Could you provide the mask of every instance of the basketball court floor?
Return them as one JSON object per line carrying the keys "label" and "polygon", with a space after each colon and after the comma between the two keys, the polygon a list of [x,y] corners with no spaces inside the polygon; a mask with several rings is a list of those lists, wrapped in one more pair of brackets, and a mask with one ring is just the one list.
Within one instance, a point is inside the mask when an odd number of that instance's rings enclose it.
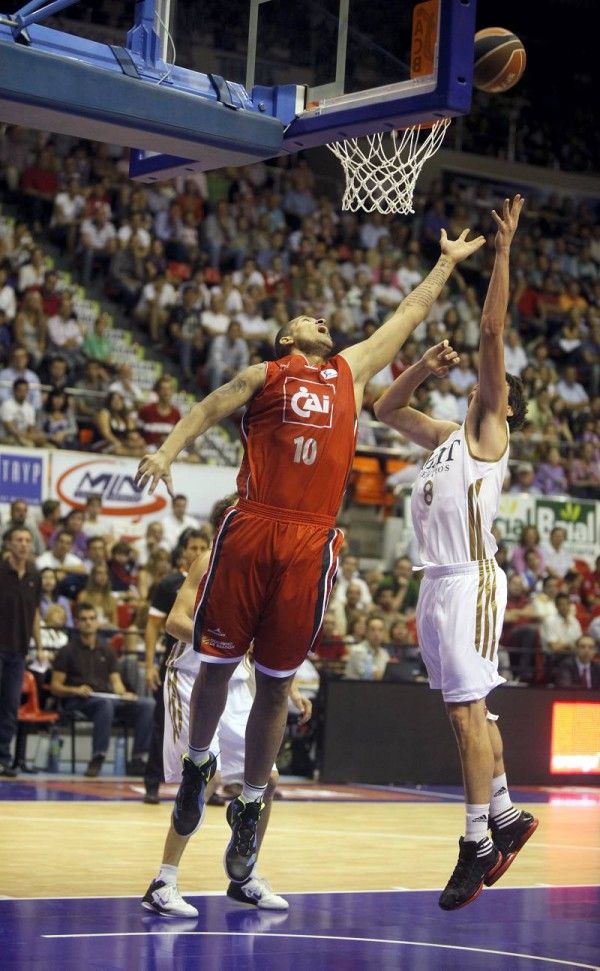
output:
{"label": "basketball court floor", "polygon": [[452,914],[440,911],[436,900],[456,861],[463,816],[461,792],[453,789],[411,789],[283,783],[261,856],[261,873],[290,901],[289,913],[262,911],[227,899],[221,858],[229,833],[223,808],[209,807],[202,830],[192,839],[180,870],[180,889],[200,911],[197,920],[163,920],[142,909],[139,900],[157,869],[175,788],[162,787],[163,803],[155,807],[141,803],[142,787],[135,781],[109,777],[93,780],[52,775],[0,781],[0,969],[48,968],[55,964],[66,969],[193,969],[281,971],[379,969],[465,969],[598,968],[600,961],[600,789],[514,789],[513,799],[540,817],[540,827],[504,878],[470,905]]}

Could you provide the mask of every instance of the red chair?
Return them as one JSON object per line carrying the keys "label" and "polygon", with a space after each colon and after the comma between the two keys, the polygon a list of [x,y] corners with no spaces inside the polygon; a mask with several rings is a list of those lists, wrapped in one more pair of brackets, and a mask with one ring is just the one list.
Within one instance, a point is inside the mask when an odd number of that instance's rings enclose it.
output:
{"label": "red chair", "polygon": [[18,713],[18,721],[29,725],[48,724],[55,723],[59,718],[59,714],[55,712],[45,712],[40,709],[36,679],[31,671],[26,670],[23,675],[22,694],[25,698],[20,707]]}
{"label": "red chair", "polygon": [[26,670],[23,676],[22,693],[25,697],[18,711],[18,721],[15,754],[15,765],[22,765],[25,761],[27,735],[32,728],[36,729],[56,723],[59,719],[59,714],[55,712],[45,712],[40,709],[37,685],[36,679],[31,671]]}

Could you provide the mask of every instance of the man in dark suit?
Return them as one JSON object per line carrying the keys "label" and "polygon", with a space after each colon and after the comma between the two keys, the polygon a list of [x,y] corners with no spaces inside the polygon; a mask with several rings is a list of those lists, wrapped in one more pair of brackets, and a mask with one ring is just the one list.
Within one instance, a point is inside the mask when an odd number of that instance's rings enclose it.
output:
{"label": "man in dark suit", "polygon": [[596,647],[594,639],[589,635],[584,634],[576,640],[574,654],[562,660],[557,669],[555,681],[556,687],[563,688],[585,688],[595,690],[600,690],[600,664],[594,662]]}
{"label": "man in dark suit", "polygon": [[17,770],[12,768],[11,743],[16,730],[26,656],[33,635],[39,657],[42,653],[39,605],[41,592],[39,575],[31,561],[33,545],[32,535],[28,527],[16,524],[11,526],[4,536],[5,552],[0,557],[0,617],[2,621],[2,638],[0,642],[0,778],[17,776]]}

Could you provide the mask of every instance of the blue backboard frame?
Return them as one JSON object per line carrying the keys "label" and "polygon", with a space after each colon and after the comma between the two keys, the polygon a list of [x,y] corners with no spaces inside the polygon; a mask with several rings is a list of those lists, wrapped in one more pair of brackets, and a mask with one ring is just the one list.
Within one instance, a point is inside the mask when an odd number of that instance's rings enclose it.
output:
{"label": "blue backboard frame", "polygon": [[471,101],[476,0],[440,0],[440,33],[437,78],[415,79],[408,91],[392,92],[389,97],[309,109],[304,108],[305,89],[300,85],[255,86],[250,93],[241,84],[169,64],[163,58],[164,47],[154,25],[158,0],[136,0],[135,21],[122,47],[113,47],[42,26],[41,20],[78,0],[32,0],[15,15],[0,15],[0,121],[125,145],[132,148],[130,177],[147,182],[167,178],[178,172],[213,169],[251,163],[334,141],[468,112]]}

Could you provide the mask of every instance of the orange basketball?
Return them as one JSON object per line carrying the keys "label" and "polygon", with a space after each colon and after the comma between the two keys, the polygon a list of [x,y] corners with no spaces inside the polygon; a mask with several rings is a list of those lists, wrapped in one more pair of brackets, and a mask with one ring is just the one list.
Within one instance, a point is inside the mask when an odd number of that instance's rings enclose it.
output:
{"label": "orange basketball", "polygon": [[513,87],[522,77],[526,64],[526,51],[520,39],[509,30],[497,27],[490,27],[477,32],[475,36],[474,86],[478,89],[490,93],[501,93]]}

